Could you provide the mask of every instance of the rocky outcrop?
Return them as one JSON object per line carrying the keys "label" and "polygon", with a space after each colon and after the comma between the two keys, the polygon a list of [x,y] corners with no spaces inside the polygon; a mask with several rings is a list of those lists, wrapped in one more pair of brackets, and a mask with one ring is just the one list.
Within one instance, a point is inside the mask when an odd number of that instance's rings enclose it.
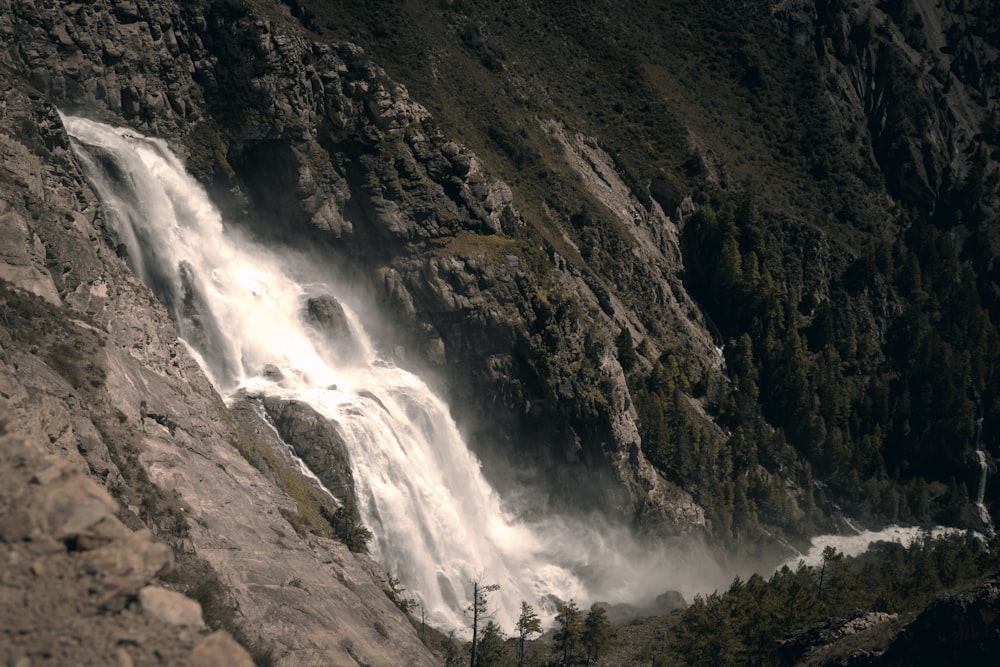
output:
{"label": "rocky outcrop", "polygon": [[847,619],[834,619],[799,633],[782,641],[779,649],[784,664],[879,666],[962,664],[990,664],[1000,648],[1000,585],[994,578],[970,590],[948,594],[932,602],[907,623],[892,614],[876,612],[857,612]]}
{"label": "rocky outcrop", "polygon": [[282,439],[307,466],[340,501],[355,500],[354,484],[347,447],[335,426],[306,403],[267,397],[260,403],[275,426]]}
{"label": "rocky outcrop", "polygon": [[947,596],[932,603],[902,630],[886,651],[873,664],[888,666],[958,664],[989,664],[1000,651],[1000,583],[994,578],[972,590]]}
{"label": "rocky outcrop", "polygon": [[[847,618],[835,618],[796,633],[780,642],[778,652],[784,665],[808,664],[827,664],[827,659],[833,664],[838,664],[833,656],[837,656],[839,643],[847,643],[866,633],[874,632],[897,619],[897,615],[880,612],[865,612],[857,611]],[[872,655],[872,650],[856,648],[851,659]]]}
{"label": "rocky outcrop", "polygon": [[311,324],[322,334],[328,348],[332,350],[344,362],[348,361],[359,352],[357,343],[354,339],[347,316],[341,304],[333,297],[326,295],[308,299],[306,306],[306,320]]}
{"label": "rocky outcrop", "polygon": [[[103,222],[98,203],[76,169],[49,92],[40,93],[8,65],[0,68],[0,99],[4,122],[0,128],[0,199],[3,203],[4,279],[0,291],[0,408],[21,434],[39,443],[60,462],[18,467],[13,464],[31,453],[23,441],[5,439],[3,472],[28,481],[3,483],[4,501],[4,580],[13,587],[1,599],[38,613],[3,609],[4,632],[10,631],[11,662],[48,652],[61,664],[106,664],[129,659],[149,663],[163,637],[162,659],[169,664],[210,664],[232,648],[232,639],[221,635],[198,647],[208,631],[193,622],[193,606],[176,615],[171,596],[143,590],[170,561],[203,563],[237,630],[281,664],[436,664],[408,621],[387,596],[376,565],[326,536],[333,533],[309,495],[310,483],[288,466],[266,440],[259,441],[240,429],[175,332],[163,307],[131,274]],[[25,20],[27,36],[42,28],[52,16],[7,4],[0,23]],[[183,566],[158,584],[197,594],[206,588]],[[103,16],[141,34],[131,3]],[[89,642],[101,657],[90,660],[80,646]],[[19,50],[6,39],[3,59]],[[53,628],[52,618],[67,619],[67,627]],[[214,628],[218,619],[206,611],[204,621]],[[50,83],[68,74],[56,67]]]}
{"label": "rocky outcrop", "polygon": [[173,567],[173,554],[167,545],[154,539],[149,530],[130,531],[116,516],[120,508],[105,489],[72,467],[66,459],[45,453],[41,445],[10,432],[17,425],[4,418],[0,440],[0,558],[4,564],[0,580],[0,654],[7,665],[40,663],[85,665],[142,664],[188,665],[219,643],[228,643],[226,653],[205,664],[253,665],[250,655],[223,631],[211,634],[204,624],[200,605],[194,600],[160,586],[146,584]]}

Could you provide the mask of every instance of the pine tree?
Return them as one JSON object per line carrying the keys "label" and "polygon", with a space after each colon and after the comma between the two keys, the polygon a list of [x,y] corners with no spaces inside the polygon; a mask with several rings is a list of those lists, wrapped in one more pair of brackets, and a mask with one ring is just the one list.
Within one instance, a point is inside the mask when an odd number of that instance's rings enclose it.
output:
{"label": "pine tree", "polygon": [[584,630],[582,613],[573,600],[559,606],[558,613],[555,619],[559,627],[554,636],[554,646],[556,655],[559,660],[557,664],[564,667],[574,664],[580,653],[580,646]]}
{"label": "pine tree", "polygon": [[517,640],[517,663],[518,667],[524,667],[525,663],[525,641],[533,634],[542,634],[541,620],[527,602],[522,601],[521,606],[521,612],[516,624]]}
{"label": "pine tree", "polygon": [[606,610],[595,603],[591,607],[584,622],[582,641],[588,664],[596,663],[599,657],[609,646],[614,635],[614,630],[607,618]]}
{"label": "pine tree", "polygon": [[487,614],[488,608],[488,601],[487,597],[488,593],[496,591],[500,588],[498,584],[482,585],[481,578],[473,581],[473,601],[468,609],[472,614],[472,639],[471,646],[470,667],[478,667],[477,654],[478,634],[479,622]]}
{"label": "pine tree", "polygon": [[501,628],[491,619],[484,628],[480,639],[477,653],[478,667],[509,667],[512,662],[509,648],[505,642]]}

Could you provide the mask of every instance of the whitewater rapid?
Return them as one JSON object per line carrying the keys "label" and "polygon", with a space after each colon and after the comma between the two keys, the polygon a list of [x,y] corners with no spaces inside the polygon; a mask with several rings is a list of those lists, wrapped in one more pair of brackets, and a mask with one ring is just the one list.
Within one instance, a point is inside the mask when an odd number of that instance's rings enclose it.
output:
{"label": "whitewater rapid", "polygon": [[813,537],[810,541],[810,547],[806,553],[797,553],[779,564],[776,571],[786,566],[793,570],[801,563],[811,567],[821,566],[823,560],[823,552],[826,547],[833,547],[844,556],[857,556],[865,552],[874,544],[881,542],[896,543],[908,547],[927,538],[937,538],[945,535],[965,532],[959,529],[938,526],[931,528],[893,525],[879,530],[860,530],[852,534],[830,534]]}

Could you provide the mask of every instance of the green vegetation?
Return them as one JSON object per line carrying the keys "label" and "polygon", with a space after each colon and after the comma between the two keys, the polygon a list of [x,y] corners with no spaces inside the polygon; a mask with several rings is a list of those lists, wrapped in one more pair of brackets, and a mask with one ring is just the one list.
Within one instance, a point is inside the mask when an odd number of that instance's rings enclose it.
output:
{"label": "green vegetation", "polygon": [[[721,408],[719,422],[734,430],[731,441],[754,424],[771,424],[779,429],[771,439],[749,438],[757,453],[781,464],[785,443],[789,443],[809,466],[798,473],[800,482],[810,475],[825,481],[852,515],[867,519],[959,522],[968,503],[969,461],[978,417],[994,424],[1000,415],[995,379],[1000,361],[1000,337],[981,301],[973,268],[962,265],[948,236],[923,219],[912,220],[906,235],[892,244],[876,241],[856,258],[835,248],[823,235],[760,210],[753,199],[746,196],[707,205],[688,222],[684,235],[691,289],[704,301],[727,340],[726,360],[735,391]],[[811,254],[841,255],[826,260],[816,257],[827,277],[820,283],[785,237],[810,237]]]}
{"label": "green vegetation", "polygon": [[297,513],[282,511],[282,515],[286,518],[299,535],[310,533],[325,537],[333,537],[344,543],[353,551],[367,553],[367,542],[372,536],[370,531],[362,525],[357,507],[350,499],[338,507],[317,487],[268,449],[233,423],[234,434],[230,443],[246,460],[259,469],[269,471],[280,487],[296,502]]}
{"label": "green vegetation", "polygon": [[[768,579],[755,575],[744,581],[737,577],[726,592],[697,597],[687,609],[672,614],[666,638],[668,650],[657,655],[655,664],[662,667],[677,665],[782,665],[779,640],[830,618],[846,618],[858,610],[871,610],[910,616],[943,592],[968,585],[994,572],[1000,564],[997,538],[985,544],[980,537],[969,534],[955,534],[950,536],[920,540],[908,547],[893,543],[881,543],[863,557],[847,558],[830,547],[824,553],[824,563],[815,567],[783,568]],[[876,635],[875,640],[885,642],[889,636]]]}
{"label": "green vegetation", "polygon": [[541,620],[530,605],[523,601],[521,602],[521,611],[515,629],[515,635],[517,642],[517,667],[523,667],[526,663],[526,640],[535,634],[542,634]]}
{"label": "green vegetation", "polygon": [[553,654],[556,659],[556,664],[562,666],[574,665],[581,659],[583,652],[584,621],[582,613],[574,601],[570,600],[558,607],[558,612],[555,618],[557,628],[553,636],[554,647]]}

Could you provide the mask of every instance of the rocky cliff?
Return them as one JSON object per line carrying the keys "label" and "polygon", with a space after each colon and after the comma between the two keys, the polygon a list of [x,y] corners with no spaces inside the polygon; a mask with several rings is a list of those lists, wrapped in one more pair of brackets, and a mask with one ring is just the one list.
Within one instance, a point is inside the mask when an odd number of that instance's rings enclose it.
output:
{"label": "rocky cliff", "polygon": [[62,108],[118,118],[144,132],[169,137],[189,151],[188,166],[202,177],[228,213],[268,238],[323,248],[344,274],[392,312],[395,332],[385,341],[412,362],[436,366],[453,397],[473,396],[470,424],[488,415],[502,423],[501,461],[528,453],[538,462],[529,470],[510,468],[558,500],[577,486],[579,476],[592,476],[608,493],[573,498],[573,502],[614,508],[616,513],[675,533],[703,523],[699,510],[645,462],[613,338],[624,328],[656,345],[665,330],[701,365],[718,368],[721,363],[697,310],[675,276],[680,268],[676,226],[656,202],[641,202],[614,173],[613,159],[585,137],[553,127],[581,180],[599,185],[600,202],[616,211],[617,223],[635,229],[636,261],[630,263],[647,292],[642,313],[583,263],[572,239],[539,237],[513,201],[509,187],[487,174],[478,158],[435,128],[426,112],[352,44],[320,42],[279,7],[224,2],[181,7],[125,4],[109,6],[12,6],[6,34],[22,36],[7,55],[10,67]]}
{"label": "rocky cliff", "polygon": [[[35,570],[39,593],[25,598],[45,613],[49,577],[65,577],[97,558],[114,559],[94,571],[101,583],[80,594],[96,624],[123,622],[120,639],[109,635],[107,646],[87,646],[86,630],[65,635],[71,642],[56,656],[47,626],[27,618],[19,639],[4,640],[11,661],[52,659],[58,664],[142,660],[177,631],[144,628],[142,585],[156,581],[199,599],[211,627],[227,626],[258,652],[288,664],[436,664],[406,618],[384,592],[393,590],[374,562],[330,538],[334,531],[319,515],[321,493],[281,458],[288,449],[249,435],[236,422],[176,336],[174,324],[149,290],[133,277],[104,224],[97,201],[75,166],[53,102],[68,103],[76,73],[91,81],[91,67],[101,67],[103,86],[116,75],[102,69],[145,57],[141,40],[155,23],[140,22],[136,7],[4,6],[2,187],[3,306],[2,348],[3,408],[8,430],[45,445],[55,462],[22,467],[24,474],[4,485],[7,510],[3,542],[12,567],[19,557]],[[94,498],[94,510],[65,530],[56,525],[48,542],[31,530],[32,506],[17,500],[60,474],[87,475],[111,492],[122,507],[91,485],[44,503],[37,511],[54,522],[52,509]],[[180,665],[203,634],[200,614],[197,625],[162,655]],[[6,437],[3,467],[17,470],[30,445]],[[167,101],[168,82],[158,79],[143,88],[142,100],[156,98],[158,86]],[[68,42],[67,29],[80,32],[85,49]],[[123,108],[138,110],[146,104],[126,94]],[[121,89],[113,89],[111,108],[120,111]],[[12,590],[25,589],[27,582],[11,579]],[[34,76],[20,57],[35,59]],[[146,531],[131,539],[125,526]],[[113,541],[132,540],[131,552]],[[63,10],[84,12],[70,20]],[[205,664],[229,664],[223,658]]]}
{"label": "rocky cliff", "polygon": [[[430,664],[435,660],[386,594],[393,587],[371,562],[334,540],[333,508],[312,479],[300,476],[286,446],[313,465],[325,485],[349,495],[352,475],[342,449],[308,411],[267,398],[225,406],[175,333],[175,322],[128,268],[129,249],[106,222],[72,158],[57,110],[83,114],[164,138],[178,150],[231,222],[267,242],[311,252],[383,311],[379,345],[399,363],[422,369],[454,406],[457,420],[499,490],[528,489],[533,508],[596,510],[655,537],[692,534],[739,543],[810,530],[845,503],[877,520],[961,517],[976,470],[969,460],[976,409],[996,433],[997,228],[995,16],[949,3],[747,2],[737,8],[636,2],[642,30],[610,4],[452,3],[396,3],[373,14],[364,3],[236,1],[55,3],[2,0],[0,6],[1,399],[10,427],[106,487],[123,506],[118,517],[131,529],[147,528],[172,547],[178,565],[169,586],[219,603],[236,626],[286,664]],[[953,404],[924,387],[948,367],[957,367]],[[338,336],[336,305],[318,302],[308,308],[317,325]],[[958,297],[932,286],[937,281],[969,289]],[[936,274],[918,269],[932,247]],[[929,443],[959,443],[939,453]],[[23,534],[3,540],[19,550]]]}

